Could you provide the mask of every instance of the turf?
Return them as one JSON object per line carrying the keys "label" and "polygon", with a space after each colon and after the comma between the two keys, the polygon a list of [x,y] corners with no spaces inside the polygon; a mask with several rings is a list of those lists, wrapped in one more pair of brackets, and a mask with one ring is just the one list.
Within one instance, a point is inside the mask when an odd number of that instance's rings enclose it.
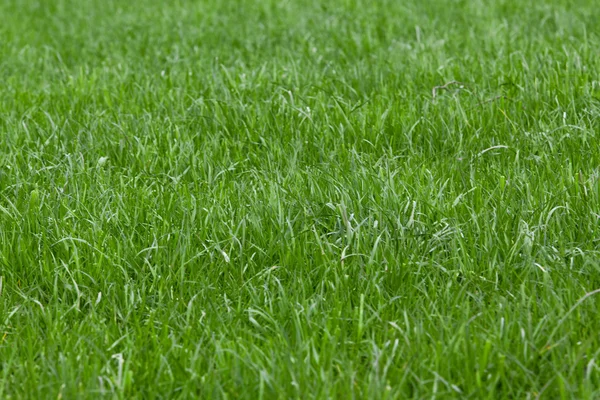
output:
{"label": "turf", "polygon": [[0,398],[116,398],[377,399],[414,398],[467,399],[600,398],[600,317],[600,142],[600,8],[595,0],[430,0],[231,1],[3,0],[0,9]]}

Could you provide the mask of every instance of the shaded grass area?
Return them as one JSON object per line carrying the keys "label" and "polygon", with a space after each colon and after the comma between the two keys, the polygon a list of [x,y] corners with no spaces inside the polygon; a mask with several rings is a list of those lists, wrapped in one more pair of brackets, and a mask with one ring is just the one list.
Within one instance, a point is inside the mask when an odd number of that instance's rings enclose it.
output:
{"label": "shaded grass area", "polygon": [[7,0],[0,5],[0,237],[0,397],[219,398],[598,398],[600,385],[599,354],[600,256],[600,119],[600,12],[594,1],[452,1],[410,2],[352,0],[279,2],[155,1],[134,2],[53,0],[46,2]]}

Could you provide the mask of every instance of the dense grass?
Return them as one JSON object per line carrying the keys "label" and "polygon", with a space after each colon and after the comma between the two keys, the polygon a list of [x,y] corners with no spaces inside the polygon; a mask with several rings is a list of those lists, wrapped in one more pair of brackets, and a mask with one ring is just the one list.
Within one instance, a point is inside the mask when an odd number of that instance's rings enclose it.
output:
{"label": "dense grass", "polygon": [[600,216],[600,8],[595,0],[453,0],[419,1],[367,0],[231,1],[3,0],[0,9],[0,398],[485,398],[600,398],[600,317]]}

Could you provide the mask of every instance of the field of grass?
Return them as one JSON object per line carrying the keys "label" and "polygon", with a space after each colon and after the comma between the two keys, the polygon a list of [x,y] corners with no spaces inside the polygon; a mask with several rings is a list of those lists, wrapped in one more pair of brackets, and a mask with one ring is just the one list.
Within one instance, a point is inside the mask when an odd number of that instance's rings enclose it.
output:
{"label": "field of grass", "polygon": [[2,0],[0,10],[0,398],[44,398],[444,399],[600,399],[600,214],[600,8],[595,0],[430,0],[230,1]]}

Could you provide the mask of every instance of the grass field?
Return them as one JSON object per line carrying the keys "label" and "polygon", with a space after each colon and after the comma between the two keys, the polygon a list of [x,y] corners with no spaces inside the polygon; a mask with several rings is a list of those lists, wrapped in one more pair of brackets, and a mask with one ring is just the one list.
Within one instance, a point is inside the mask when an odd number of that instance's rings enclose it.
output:
{"label": "grass field", "polygon": [[600,399],[600,194],[600,8],[595,0],[430,0],[230,1],[2,0],[0,10],[0,398],[46,398],[443,399]]}

